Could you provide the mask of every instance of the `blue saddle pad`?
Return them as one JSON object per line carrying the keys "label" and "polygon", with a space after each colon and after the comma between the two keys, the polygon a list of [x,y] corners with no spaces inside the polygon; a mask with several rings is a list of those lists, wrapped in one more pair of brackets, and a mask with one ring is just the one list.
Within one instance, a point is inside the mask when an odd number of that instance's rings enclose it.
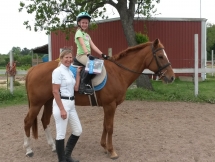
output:
{"label": "blue saddle pad", "polygon": [[[99,85],[95,86],[94,87],[95,92],[96,91],[100,90],[105,86],[107,79],[107,74],[104,79]],[[71,66],[69,68],[73,74],[76,79],[76,77],[77,67]]]}

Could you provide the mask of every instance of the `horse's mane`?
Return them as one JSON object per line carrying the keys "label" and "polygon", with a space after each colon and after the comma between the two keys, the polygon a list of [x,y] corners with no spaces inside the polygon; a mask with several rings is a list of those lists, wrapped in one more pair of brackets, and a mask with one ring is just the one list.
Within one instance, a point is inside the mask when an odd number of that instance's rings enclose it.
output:
{"label": "horse's mane", "polygon": [[121,52],[117,54],[112,56],[111,59],[114,60],[118,60],[123,57],[125,56],[132,51],[134,51],[144,48],[153,42],[148,42],[146,43],[139,44],[135,46],[129,47],[123,51],[121,51]]}
{"label": "horse's mane", "polygon": [[[118,60],[123,57],[125,56],[132,51],[135,51],[146,47],[147,46],[152,44],[154,42],[146,42],[148,43],[143,43],[135,46],[129,47],[123,51],[121,51],[121,52],[117,54],[112,56],[111,59],[114,60]],[[159,45],[163,47],[163,46],[160,42]]]}

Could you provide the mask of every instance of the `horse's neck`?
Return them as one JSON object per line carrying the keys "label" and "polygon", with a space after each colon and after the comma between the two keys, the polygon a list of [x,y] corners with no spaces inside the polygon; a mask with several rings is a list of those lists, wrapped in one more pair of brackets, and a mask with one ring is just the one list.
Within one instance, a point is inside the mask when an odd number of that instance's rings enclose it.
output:
{"label": "horse's neck", "polygon": [[[147,50],[143,49],[142,50],[137,52],[131,53],[130,53],[126,56],[123,57],[116,61],[123,66],[123,67],[118,67],[120,72],[120,75],[125,83],[129,86],[135,81],[145,68],[146,66],[146,60],[145,62],[147,55]],[[123,69],[124,66],[125,67],[130,70]]]}

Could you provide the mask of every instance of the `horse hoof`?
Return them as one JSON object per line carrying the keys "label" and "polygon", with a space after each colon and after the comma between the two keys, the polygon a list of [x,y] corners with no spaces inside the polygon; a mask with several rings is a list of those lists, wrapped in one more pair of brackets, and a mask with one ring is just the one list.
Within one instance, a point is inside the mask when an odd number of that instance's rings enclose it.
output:
{"label": "horse hoof", "polygon": [[119,156],[115,156],[110,158],[113,160],[118,159]]}
{"label": "horse hoof", "polygon": [[32,151],[31,153],[27,153],[26,156],[29,157],[33,157],[34,153]]}
{"label": "horse hoof", "polygon": [[114,152],[115,153],[109,154],[112,156],[110,158],[113,160],[118,159],[119,156]]}
{"label": "horse hoof", "polygon": [[56,147],[53,147],[52,150],[52,152],[56,152]]}

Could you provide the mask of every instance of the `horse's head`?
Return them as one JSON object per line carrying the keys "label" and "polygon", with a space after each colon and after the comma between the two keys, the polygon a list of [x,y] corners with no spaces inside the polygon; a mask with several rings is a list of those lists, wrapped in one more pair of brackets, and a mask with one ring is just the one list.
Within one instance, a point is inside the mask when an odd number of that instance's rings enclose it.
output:
{"label": "horse's head", "polygon": [[161,80],[166,83],[170,83],[174,81],[175,77],[175,75],[171,66],[171,64],[168,59],[167,54],[165,52],[164,48],[159,39],[156,39],[152,44],[151,49],[152,57],[149,57],[149,63],[147,68],[152,71],[157,75],[158,75]]}

